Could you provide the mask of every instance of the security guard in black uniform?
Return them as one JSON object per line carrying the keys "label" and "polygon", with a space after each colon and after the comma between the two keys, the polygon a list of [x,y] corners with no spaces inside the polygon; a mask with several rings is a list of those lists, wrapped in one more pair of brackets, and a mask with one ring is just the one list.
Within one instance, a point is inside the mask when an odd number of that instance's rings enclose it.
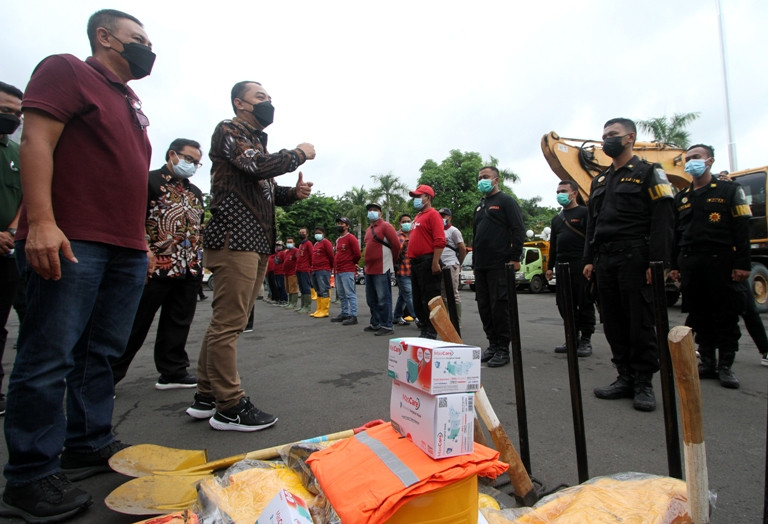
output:
{"label": "security guard in black uniform", "polygon": [[[671,277],[681,280],[682,311],[690,313],[685,323],[694,330],[700,353],[699,376],[703,378],[718,378],[723,387],[735,389],[740,386],[732,370],[740,336],[738,317],[745,311],[746,303],[741,282],[748,278],[750,271],[749,221],[751,213],[743,188],[739,184],[715,179],[710,172],[715,157],[712,146],[697,144],[687,149],[685,170],[693,179],[691,185],[675,196],[676,217],[675,226],[676,255],[673,259]],[[719,363],[715,350],[719,348]]]}
{"label": "security guard in black uniform", "polygon": [[661,166],[641,160],[632,154],[637,133],[634,121],[618,117],[606,122],[603,132],[603,151],[613,159],[611,166],[593,180],[590,195],[587,234],[584,256],[584,276],[589,279],[596,276],[605,334],[612,350],[612,360],[618,371],[618,379],[608,386],[595,388],[594,393],[600,399],[633,398],[634,409],[652,412],[656,406],[651,377],[659,368],[652,299],[650,261],[661,261],[669,268],[672,250],[674,213],[672,188]]}
{"label": "security guard in black uniform", "polygon": [[[557,264],[568,263],[574,309],[576,328],[580,335],[577,350],[577,357],[587,357],[592,354],[591,336],[595,329],[595,309],[587,288],[587,282],[582,273],[583,266],[581,262],[585,245],[588,210],[579,192],[578,185],[572,180],[562,180],[557,187],[557,201],[564,208],[551,221],[550,249],[547,264],[546,279],[551,281]],[[565,318],[565,313],[559,292],[556,301],[561,317]],[[567,353],[566,343],[555,348],[555,353]]]}

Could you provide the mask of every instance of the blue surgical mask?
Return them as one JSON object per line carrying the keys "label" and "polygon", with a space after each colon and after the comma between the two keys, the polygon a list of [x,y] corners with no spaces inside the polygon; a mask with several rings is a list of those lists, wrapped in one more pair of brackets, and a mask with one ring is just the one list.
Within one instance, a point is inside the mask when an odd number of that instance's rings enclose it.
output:
{"label": "blue surgical mask", "polygon": [[323,238],[323,234],[315,234],[314,237],[316,240],[317,241],[321,241]]}
{"label": "blue surgical mask", "polygon": [[444,226],[448,226],[448,221],[447,219],[443,219],[443,222]]}
{"label": "blue surgical mask", "polygon": [[288,249],[292,249],[294,246],[294,244],[292,243],[286,243],[286,248]]}
{"label": "blue surgical mask", "polygon": [[190,178],[195,174],[197,169],[194,163],[187,162],[186,160],[176,155],[178,160],[177,164],[173,165],[173,171],[175,175],[181,178]]}
{"label": "blue surgical mask", "polygon": [[367,217],[370,221],[374,221],[378,220],[379,216],[379,213],[376,211],[368,211],[367,216]]}
{"label": "blue surgical mask", "polygon": [[692,177],[697,178],[701,177],[707,169],[706,162],[705,160],[697,159],[691,159],[686,162],[685,167],[685,172],[691,175]]}
{"label": "blue surgical mask", "polygon": [[414,197],[413,202],[413,204],[414,206],[417,210],[422,208],[423,206],[423,202],[421,197]]}
{"label": "blue surgical mask", "polygon": [[487,179],[483,179],[478,181],[477,187],[480,192],[484,194],[487,194],[491,192],[493,188],[493,184],[491,180]]}
{"label": "blue surgical mask", "polygon": [[560,205],[565,207],[571,203],[571,201],[568,193],[557,193],[557,201]]}
{"label": "blue surgical mask", "polygon": [[410,232],[411,230],[411,222],[407,222],[409,223],[402,223],[401,226],[402,231],[406,232]]}

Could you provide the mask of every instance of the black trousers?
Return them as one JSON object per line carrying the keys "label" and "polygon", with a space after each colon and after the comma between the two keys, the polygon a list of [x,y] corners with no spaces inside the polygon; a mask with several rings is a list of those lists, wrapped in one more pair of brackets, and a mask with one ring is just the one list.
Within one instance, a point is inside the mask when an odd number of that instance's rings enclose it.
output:
{"label": "black trousers", "polygon": [[135,355],[143,345],[158,309],[161,309],[154,348],[154,357],[157,370],[163,377],[170,380],[183,378],[187,373],[189,358],[185,348],[191,324],[194,318],[197,302],[197,295],[200,284],[199,279],[150,278],[145,286],[135,318],[127,346],[122,356],[112,363],[112,367],[115,384],[124,378]]}
{"label": "black trousers", "polygon": [[511,338],[511,329],[509,317],[509,299],[505,267],[503,267],[494,269],[484,270],[475,269],[475,286],[478,309],[484,331],[491,347],[504,348],[508,349]]}
{"label": "black trousers", "polygon": [[431,299],[441,294],[441,273],[433,274],[431,270],[433,255],[429,254],[421,257],[411,259],[411,276],[413,300],[416,316],[425,326],[424,330],[431,334],[437,334],[429,319],[429,309],[428,304]]}
{"label": "black trousers", "polygon": [[606,338],[611,348],[613,364],[622,372],[653,373],[659,370],[659,360],[654,323],[653,298],[652,287],[646,283],[646,271],[650,266],[647,246],[625,248],[619,251],[599,253],[595,267],[602,319]]}
{"label": "black trousers", "polygon": [[682,311],[689,313],[686,323],[694,330],[696,343],[709,350],[720,349],[720,353],[736,353],[740,334],[738,323],[739,316],[745,312],[746,303],[743,284],[732,281],[733,256],[732,251],[725,250],[717,252],[682,252],[678,259],[681,277]]}
{"label": "black trousers", "polygon": [[763,354],[768,353],[768,337],[761,316],[757,309],[754,299],[753,293],[748,281],[746,280],[740,283],[745,297],[746,308],[742,316],[747,331],[757,347],[759,353]]}
{"label": "black trousers", "polygon": [[[571,290],[575,312],[576,329],[584,336],[589,337],[594,333],[596,321],[594,305],[590,299],[587,290],[589,283],[583,275],[583,263],[579,260],[566,260],[565,262],[569,263],[569,267]],[[561,301],[559,292],[556,297],[556,301],[561,317],[565,319],[565,313]]]}
{"label": "black trousers", "polygon": [[24,296],[24,291],[17,268],[15,259],[11,257],[7,257],[0,255],[0,320],[2,324],[0,327],[0,388],[4,377],[4,370],[2,364],[2,360],[7,339],[8,333],[6,326],[12,307],[15,307],[20,321],[23,321],[23,307],[18,307],[21,305],[18,300],[18,295]]}

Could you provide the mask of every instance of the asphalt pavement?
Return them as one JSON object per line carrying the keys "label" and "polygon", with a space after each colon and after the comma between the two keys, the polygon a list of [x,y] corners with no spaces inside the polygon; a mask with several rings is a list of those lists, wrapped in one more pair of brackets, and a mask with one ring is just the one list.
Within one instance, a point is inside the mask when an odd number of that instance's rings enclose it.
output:
{"label": "asphalt pavement", "polygon": [[[113,426],[117,438],[130,444],[149,443],[184,449],[207,449],[210,459],[214,459],[355,427],[374,419],[388,419],[390,380],[387,375],[387,340],[362,331],[370,319],[363,286],[357,286],[360,324],[348,327],[257,301],[254,332],[242,334],[238,346],[238,359],[243,388],[257,407],[279,416],[276,426],[256,433],[216,432],[205,422],[194,421],[183,412],[191,403],[194,390],[154,390],[157,375],[153,361],[154,329],[138,354],[126,378],[117,386]],[[758,522],[762,520],[766,458],[767,368],[761,366],[756,348],[745,332],[734,370],[741,383],[741,390],[727,390],[711,379],[702,382],[704,428],[710,489],[717,497],[712,523]],[[532,477],[543,490],[579,483],[566,356],[553,353],[553,348],[564,341],[562,323],[556,310],[553,293],[532,294],[518,293],[524,385]],[[589,477],[632,471],[663,475],[669,474],[659,378],[653,378],[659,408],[650,414],[634,411],[630,399],[608,401],[595,398],[592,389],[612,382],[616,376],[600,325],[593,339],[594,356],[579,359]],[[482,368],[482,381],[496,413],[519,450],[518,416],[512,364],[501,368]],[[128,478],[111,472],[79,482],[95,497],[94,505],[72,523],[129,523],[141,519],[115,513],[104,507],[103,498]],[[473,292],[463,289],[462,333],[465,343],[486,347]],[[211,298],[200,303],[187,345],[194,373],[198,351],[210,317]],[[3,361],[6,371],[11,369],[18,323],[14,313],[8,323],[9,339]],[[683,316],[678,306],[669,307],[670,326],[683,324]],[[395,337],[419,336],[416,326],[396,327]],[[7,462],[5,445],[0,446],[0,462]],[[331,304],[331,315],[339,313],[339,304]],[[512,486],[500,484],[500,490],[510,492]]]}

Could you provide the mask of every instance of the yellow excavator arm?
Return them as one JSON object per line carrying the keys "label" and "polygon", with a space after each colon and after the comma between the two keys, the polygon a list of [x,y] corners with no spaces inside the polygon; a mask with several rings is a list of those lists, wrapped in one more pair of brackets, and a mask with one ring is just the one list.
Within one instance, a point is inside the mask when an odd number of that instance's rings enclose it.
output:
{"label": "yellow excavator arm", "polygon": [[[554,173],[562,180],[572,180],[576,182],[583,198],[588,200],[592,179],[610,166],[611,160],[603,151],[601,141],[560,137],[556,132],[552,131],[542,137],[541,146],[543,154]],[[673,145],[655,142],[637,142],[634,146],[634,154],[649,162],[661,164],[671,183],[678,189],[688,186],[692,180],[684,171],[684,150]]]}

